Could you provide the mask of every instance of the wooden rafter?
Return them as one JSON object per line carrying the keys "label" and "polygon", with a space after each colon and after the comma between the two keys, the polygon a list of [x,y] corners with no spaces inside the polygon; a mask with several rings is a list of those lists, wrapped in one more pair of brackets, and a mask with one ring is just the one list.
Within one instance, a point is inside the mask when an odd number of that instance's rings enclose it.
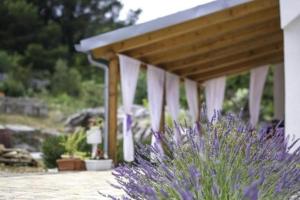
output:
{"label": "wooden rafter", "polygon": [[[169,61],[175,60],[184,59],[197,54],[204,53],[222,48],[223,48],[241,43],[248,41],[252,41],[252,42],[256,40],[256,38],[264,37],[272,33],[268,32],[271,31],[275,31],[272,29],[269,30],[267,30],[251,32],[237,36],[233,38],[228,38],[212,43],[205,44],[201,43],[197,43],[190,46],[185,46],[181,48],[177,48],[169,52],[167,52],[142,59],[149,63],[151,63],[155,65],[160,65],[166,62],[171,62]],[[278,32],[281,32],[281,29],[277,29]]]}
{"label": "wooden rafter", "polygon": [[[200,63],[191,66],[187,68],[182,68],[178,70],[174,71],[174,73],[179,74],[185,76],[191,75],[202,71],[208,70],[212,68],[216,68],[220,65],[226,64],[226,63],[240,60],[262,55],[269,52],[278,50],[282,50],[283,48],[282,40],[280,40],[276,38],[277,36],[273,37],[271,37],[264,39],[266,40],[260,43],[265,45],[249,45],[249,48],[242,48],[241,47],[240,52],[230,55],[223,57],[218,58],[217,55],[214,60],[210,59],[209,61],[204,61]],[[252,42],[252,44],[256,44],[258,43]]]}
{"label": "wooden rafter", "polygon": [[135,37],[122,41],[111,44],[104,47],[94,49],[92,52],[95,58],[105,58],[107,53],[113,52],[118,53],[130,50],[147,45],[175,36],[178,36],[192,31],[201,27],[205,28],[218,23],[225,23],[230,20],[234,18],[238,18],[252,12],[256,12],[260,10],[264,10],[269,7],[278,6],[278,1],[272,0],[256,0],[248,3],[242,4],[238,6],[215,13],[182,23],[168,27],[139,36]]}
{"label": "wooden rafter", "polygon": [[270,8],[246,15],[239,18],[233,18],[226,23],[218,23],[208,27],[200,27],[195,30],[175,37],[171,37],[159,42],[158,42],[128,51],[124,52],[126,55],[140,59],[155,54],[160,54],[181,46],[190,45],[196,42],[201,42],[209,40],[215,40],[227,34],[233,34],[251,27],[265,23],[271,20],[278,19],[279,17],[279,12],[276,6]]}
{"label": "wooden rafter", "polygon": [[[188,74],[193,77],[198,76],[196,75],[200,74],[207,72],[210,72],[214,70],[221,69],[225,68],[229,66],[239,65],[240,63],[244,63],[250,61],[258,59],[259,60],[268,56],[273,55],[277,53],[282,53],[284,49],[280,48],[278,49],[274,49],[264,52],[258,54],[254,54],[250,56],[242,57],[240,57],[237,59],[222,63],[220,63],[217,65],[213,65],[209,67],[203,68],[201,68],[197,70],[193,73]],[[186,76],[188,75],[183,75]]]}
{"label": "wooden rafter", "polygon": [[[171,71],[175,71],[179,69],[187,68],[196,65],[200,65],[201,63],[205,63],[211,60],[213,60],[233,55],[241,52],[242,51],[246,51],[257,48],[261,47],[266,44],[258,43],[258,44],[252,41],[250,42],[241,43],[237,45],[231,45],[227,47],[214,50],[204,53],[193,55],[184,59],[176,59],[170,62],[160,64],[166,70]],[[275,21],[271,21],[267,24],[263,24],[256,28],[252,29],[252,30],[257,31],[261,30],[266,33],[266,35],[276,32],[278,30],[277,26],[279,26],[279,22],[280,21],[276,20]],[[230,36],[230,38],[235,38],[237,34],[238,35],[244,34],[240,32],[239,32],[234,35]],[[251,30],[246,29],[245,28],[245,32],[251,32]],[[222,39],[221,40],[225,40],[225,37]]]}

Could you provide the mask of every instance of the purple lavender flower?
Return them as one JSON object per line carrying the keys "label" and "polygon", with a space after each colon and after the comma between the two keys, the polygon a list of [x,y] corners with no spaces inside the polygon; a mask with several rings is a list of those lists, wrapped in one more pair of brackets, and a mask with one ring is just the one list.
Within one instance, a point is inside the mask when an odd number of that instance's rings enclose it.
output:
{"label": "purple lavender flower", "polygon": [[[166,127],[164,133],[154,133],[160,143],[164,145],[165,154],[161,156],[161,146],[151,146],[137,145],[136,161],[131,165],[125,164],[115,169],[113,173],[118,183],[114,187],[123,190],[127,196],[122,199],[128,198],[140,200],[144,199],[157,200],[163,199],[188,200],[199,200],[224,199],[237,200],[244,199],[255,200],[260,198],[272,199],[276,200],[287,199],[300,190],[300,148],[292,153],[288,152],[291,146],[287,147],[286,141],[288,137],[284,138],[283,130],[275,130],[271,137],[266,128],[259,131],[254,130],[250,125],[243,124],[241,119],[236,119],[232,114],[226,117],[222,117],[219,112],[215,112],[213,120],[207,123],[207,119],[203,118],[200,124],[201,135],[197,133],[198,130],[193,127],[184,127],[176,123],[176,129],[187,130],[187,134],[180,136],[179,142],[174,141],[174,129]],[[152,163],[151,155],[154,155],[156,162]],[[297,145],[297,141],[292,145]]]}
{"label": "purple lavender flower", "polygon": [[258,200],[259,193],[258,184],[256,181],[254,182],[249,186],[247,186],[244,190],[244,197],[248,199],[249,200]]}

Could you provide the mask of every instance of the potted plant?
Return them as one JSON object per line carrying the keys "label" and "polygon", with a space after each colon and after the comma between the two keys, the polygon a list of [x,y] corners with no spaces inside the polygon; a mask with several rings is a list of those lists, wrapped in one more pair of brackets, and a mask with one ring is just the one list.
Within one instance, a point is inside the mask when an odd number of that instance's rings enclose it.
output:
{"label": "potted plant", "polygon": [[81,131],[76,131],[76,132],[70,135],[68,135],[63,143],[63,146],[64,144],[65,148],[67,155],[61,155],[62,159],[58,159],[57,162],[58,167],[59,171],[76,171],[85,170],[85,166],[84,162],[81,158],[81,154],[78,150],[78,146],[80,142],[84,139],[85,139],[85,135],[83,131],[79,130]]}
{"label": "potted plant", "polygon": [[105,159],[103,155],[103,153],[99,147],[98,149],[98,145],[102,143],[101,124],[101,122],[97,122],[97,120],[93,119],[92,118],[89,122],[89,129],[87,132],[87,143],[92,145],[91,159],[89,159],[85,160],[86,168],[89,171],[98,171],[107,170],[112,168],[112,160],[110,159]]}

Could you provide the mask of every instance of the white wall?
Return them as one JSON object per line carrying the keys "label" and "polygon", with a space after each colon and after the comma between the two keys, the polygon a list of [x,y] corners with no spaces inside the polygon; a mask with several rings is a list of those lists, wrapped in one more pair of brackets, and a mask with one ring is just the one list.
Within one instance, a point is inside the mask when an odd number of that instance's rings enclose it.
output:
{"label": "white wall", "polygon": [[295,135],[297,139],[300,138],[300,18],[299,16],[290,23],[284,27],[284,49],[285,71],[285,109],[286,113],[285,120],[286,133],[291,135]]}
{"label": "white wall", "polygon": [[298,0],[280,0],[280,4],[281,20],[281,27],[283,28],[287,26],[289,24],[295,19],[300,16],[300,1]]}

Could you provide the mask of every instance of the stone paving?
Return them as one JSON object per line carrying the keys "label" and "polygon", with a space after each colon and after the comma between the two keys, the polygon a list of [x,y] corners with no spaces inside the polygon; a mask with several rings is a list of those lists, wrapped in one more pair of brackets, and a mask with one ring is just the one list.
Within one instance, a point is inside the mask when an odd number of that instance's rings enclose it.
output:
{"label": "stone paving", "polygon": [[107,198],[101,196],[98,192],[120,196],[122,195],[122,192],[110,186],[109,182],[114,183],[114,179],[109,170],[104,172],[75,172],[77,173],[68,172],[51,174],[19,175],[0,176],[0,200],[73,200],[103,200]]}

